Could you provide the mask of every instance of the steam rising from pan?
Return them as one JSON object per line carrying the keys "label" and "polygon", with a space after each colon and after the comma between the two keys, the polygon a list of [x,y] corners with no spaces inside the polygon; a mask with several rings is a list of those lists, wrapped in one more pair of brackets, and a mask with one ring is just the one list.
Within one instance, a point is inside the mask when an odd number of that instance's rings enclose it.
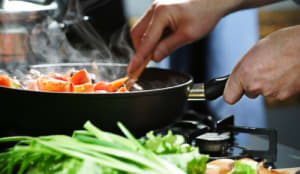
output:
{"label": "steam rising from pan", "polygon": [[[50,16],[49,16],[41,22],[37,23],[28,29],[29,37],[28,42],[30,53],[26,59],[28,60],[28,64],[53,64],[70,62],[75,63],[83,62],[84,63],[98,62],[109,63],[123,63],[127,64],[132,56],[135,54],[131,44],[129,33],[129,26],[125,25],[112,35],[111,38],[107,44],[99,34],[89,22],[87,17],[84,17],[80,4],[78,0],[73,0],[69,4],[68,10],[63,24],[57,22]],[[91,46],[88,48],[78,46],[75,48],[70,42],[70,38],[68,38],[66,34],[70,29],[73,29],[78,37],[79,35],[83,42],[87,43]],[[6,68],[11,67],[9,71],[12,74],[20,75],[20,71],[16,73],[16,70],[23,71],[25,68],[23,62],[16,67],[15,65],[7,65]],[[120,70],[116,68],[114,71],[102,72],[107,74],[104,76],[109,76],[112,78],[116,78],[117,74],[120,74]]]}
{"label": "steam rising from pan", "polygon": [[[35,53],[39,55],[45,55],[43,62],[51,63],[74,62],[91,62],[96,60],[98,61],[105,62],[128,63],[129,59],[135,54],[131,44],[129,33],[129,26],[125,25],[113,34],[107,44],[96,30],[89,22],[87,17],[84,17],[79,1],[76,0],[69,4],[69,10],[63,24],[66,30],[63,30],[57,26],[58,24],[53,19],[49,18],[41,24],[36,26],[34,31],[39,34],[32,36],[31,43]],[[80,47],[80,45],[75,49],[66,36],[68,29],[74,30],[77,36],[81,38],[84,43],[90,44],[91,48]]]}

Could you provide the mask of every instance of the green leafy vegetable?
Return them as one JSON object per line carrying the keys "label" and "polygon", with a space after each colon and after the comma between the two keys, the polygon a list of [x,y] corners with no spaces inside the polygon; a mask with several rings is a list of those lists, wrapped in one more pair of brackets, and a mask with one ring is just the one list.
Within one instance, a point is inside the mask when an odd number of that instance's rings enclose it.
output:
{"label": "green leafy vegetable", "polygon": [[190,174],[200,174],[205,172],[206,168],[206,164],[208,160],[209,156],[207,155],[201,155],[198,148],[193,147],[188,144],[185,144],[185,140],[183,136],[179,135],[173,135],[172,131],[168,131],[168,134],[164,136],[160,135],[154,135],[154,131],[150,131],[150,132],[146,134],[147,139],[143,143],[146,148],[152,151],[157,154],[162,158],[175,165],[179,168]]}
{"label": "green leafy vegetable", "polygon": [[[199,154],[198,149],[184,143],[184,138],[177,135],[173,135],[171,131],[165,136],[155,136],[151,132],[147,134],[148,140],[136,139],[122,123],[117,124],[126,137],[101,130],[88,121],[84,126],[85,130],[77,130],[73,132],[73,136],[58,135],[35,137],[12,137],[0,138],[0,143],[13,142],[17,142],[17,144],[6,152],[0,153],[0,174],[37,174],[41,173],[50,174],[121,174],[125,173],[148,174],[163,174],[167,173],[178,174],[190,173],[191,174],[200,174],[204,172],[208,156]],[[161,146],[165,149],[161,152]]]}
{"label": "green leafy vegetable", "polygon": [[193,151],[193,148],[191,146],[187,145],[183,145],[185,141],[184,137],[180,135],[173,135],[172,131],[168,131],[168,134],[164,136],[160,135],[154,135],[154,133],[155,132],[151,131],[146,134],[147,139],[148,140],[144,142],[144,145],[146,148],[151,150],[157,154],[161,154],[180,153],[189,152]]}
{"label": "green leafy vegetable", "polygon": [[250,165],[237,160],[236,159],[235,164],[233,170],[228,174],[255,174],[256,172],[254,168]]}

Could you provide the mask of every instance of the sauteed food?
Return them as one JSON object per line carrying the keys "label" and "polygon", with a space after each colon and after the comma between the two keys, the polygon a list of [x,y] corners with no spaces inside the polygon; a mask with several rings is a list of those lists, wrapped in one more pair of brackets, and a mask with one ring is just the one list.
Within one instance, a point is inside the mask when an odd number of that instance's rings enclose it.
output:
{"label": "sauteed food", "polygon": [[128,92],[127,88],[123,85],[127,78],[121,78],[114,81],[109,82],[103,81],[96,82],[96,78],[94,74],[88,73],[86,69],[76,70],[74,68],[65,73],[66,74],[54,72],[46,74],[42,74],[35,70],[31,70],[29,74],[27,79],[22,81],[22,82],[15,78],[13,78],[5,74],[0,76],[0,86],[15,88],[21,88],[29,90],[39,91],[58,92],[62,92],[85,93],[103,93],[124,92]]}

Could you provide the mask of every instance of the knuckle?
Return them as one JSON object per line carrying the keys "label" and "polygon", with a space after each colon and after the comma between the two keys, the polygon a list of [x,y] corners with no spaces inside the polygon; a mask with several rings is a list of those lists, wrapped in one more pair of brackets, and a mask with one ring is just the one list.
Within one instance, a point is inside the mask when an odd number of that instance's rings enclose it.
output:
{"label": "knuckle", "polygon": [[169,50],[167,46],[164,44],[159,45],[156,49],[157,54],[158,52],[158,57],[157,55],[158,58],[165,57],[167,55],[168,55]]}
{"label": "knuckle", "polygon": [[147,32],[145,32],[142,37],[141,40],[143,42],[149,40],[151,38],[149,33]]}
{"label": "knuckle", "polygon": [[290,96],[291,95],[287,92],[281,92],[277,94],[276,98],[281,101],[283,101],[289,98]]}
{"label": "knuckle", "polygon": [[168,46],[165,42],[161,42],[163,43],[159,43],[161,44],[156,48],[166,55],[170,52],[169,44]]}
{"label": "knuckle", "polygon": [[251,92],[260,93],[263,89],[262,90],[263,85],[259,82],[256,82],[252,83],[252,84],[249,88],[250,93]]}
{"label": "knuckle", "polygon": [[231,95],[229,95],[225,93],[224,92],[223,98],[225,102],[231,105],[233,105],[235,103],[233,97],[232,99]]}
{"label": "knuckle", "polygon": [[245,86],[245,90],[250,93],[252,93],[258,91],[259,87],[258,89],[258,85],[250,83],[249,83]]}
{"label": "knuckle", "polygon": [[159,61],[170,54],[171,52],[171,48],[165,43],[163,42],[159,44],[155,49],[154,58],[153,56],[154,61],[158,61],[157,62]]}
{"label": "knuckle", "polygon": [[270,88],[266,87],[262,89],[262,95],[266,97],[275,97],[279,94],[271,88],[269,87]]}
{"label": "knuckle", "polygon": [[152,6],[151,4],[150,9],[154,9],[158,6],[159,2],[159,0],[155,0],[154,2],[153,0]]}
{"label": "knuckle", "polygon": [[240,66],[239,71],[240,71],[240,75],[245,79],[250,79],[247,77],[251,77],[252,70],[251,67],[247,66]]}
{"label": "knuckle", "polygon": [[196,38],[196,33],[195,33],[193,28],[191,27],[184,27],[186,28],[182,31],[181,35],[182,33],[182,36],[186,39],[184,40],[192,41],[198,38]]}
{"label": "knuckle", "polygon": [[261,83],[258,81],[254,80],[251,78],[247,78],[246,76],[242,76],[242,80],[243,79],[241,82],[244,90],[245,91],[249,93],[259,93],[261,92],[263,87],[262,83]]}
{"label": "knuckle", "polygon": [[268,97],[273,97],[277,95],[275,94],[271,91],[263,91],[262,94],[263,96]]}
{"label": "knuckle", "polygon": [[156,5],[154,7],[155,13],[161,13],[165,12],[168,8],[168,6],[164,4],[160,3],[156,3]]}

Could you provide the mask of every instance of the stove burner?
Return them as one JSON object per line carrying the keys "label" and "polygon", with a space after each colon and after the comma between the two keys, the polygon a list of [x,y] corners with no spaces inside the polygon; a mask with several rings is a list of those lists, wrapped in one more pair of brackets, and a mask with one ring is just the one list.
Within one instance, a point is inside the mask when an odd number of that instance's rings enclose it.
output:
{"label": "stove burner", "polygon": [[[235,159],[244,158],[248,157],[258,161],[266,159],[268,164],[272,164],[276,161],[277,153],[277,134],[276,130],[272,129],[268,129],[254,128],[234,126],[234,116],[230,116],[222,120],[214,121],[211,116],[207,116],[197,113],[193,111],[189,111],[184,114],[183,119],[164,129],[156,130],[155,133],[164,135],[167,134],[168,130],[172,130],[174,134],[180,134],[184,136],[188,144],[199,147],[200,152],[205,154],[209,154],[211,160],[224,158],[228,158]],[[269,148],[267,151],[263,150],[251,150],[246,147],[242,147],[238,145],[235,141],[235,135],[240,133],[244,133],[258,135],[263,135],[267,137],[269,141]]]}
{"label": "stove burner", "polygon": [[230,133],[228,132],[221,133],[213,132],[207,132],[209,133],[204,133],[204,134],[197,137],[196,136],[197,140],[207,141],[212,142],[212,141],[217,142],[222,141],[226,141],[230,140]]}
{"label": "stove burner", "polygon": [[231,137],[230,136],[230,132],[219,133],[215,132],[208,132],[206,133],[205,133],[196,137],[194,141],[195,141],[196,146],[198,146],[200,150],[201,153],[209,154],[211,155],[218,156],[226,154],[226,152],[231,143],[230,142]]}

